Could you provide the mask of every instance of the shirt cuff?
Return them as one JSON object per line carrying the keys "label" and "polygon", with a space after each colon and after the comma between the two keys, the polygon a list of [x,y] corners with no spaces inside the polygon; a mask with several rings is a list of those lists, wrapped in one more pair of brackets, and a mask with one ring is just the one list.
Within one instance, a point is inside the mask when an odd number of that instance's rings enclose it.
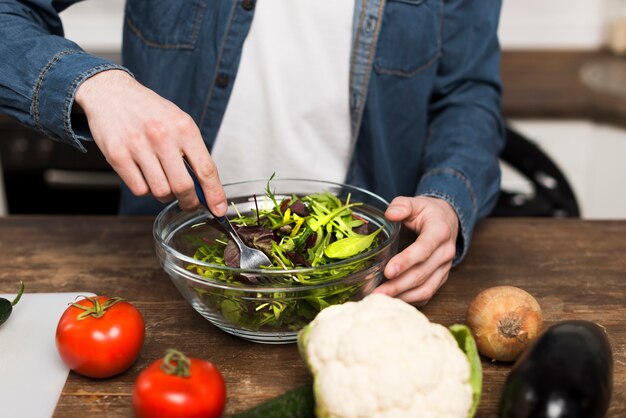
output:
{"label": "shirt cuff", "polygon": [[456,246],[457,250],[453,262],[453,266],[456,266],[464,257],[468,249],[477,215],[477,200],[470,182],[466,176],[459,171],[452,168],[439,168],[427,172],[422,178],[417,188],[417,195],[427,196],[439,198],[444,200],[452,206],[456,213],[459,221],[460,233],[457,238]]}
{"label": "shirt cuff", "polygon": [[80,50],[65,50],[55,55],[41,70],[34,86],[31,107],[31,114],[36,128],[51,137],[74,146],[84,152],[87,151],[80,141],[87,140],[94,140],[89,132],[84,115],[76,115],[72,113],[76,90],[88,78],[100,72],[113,69],[117,69],[125,71],[132,75],[126,68]]}

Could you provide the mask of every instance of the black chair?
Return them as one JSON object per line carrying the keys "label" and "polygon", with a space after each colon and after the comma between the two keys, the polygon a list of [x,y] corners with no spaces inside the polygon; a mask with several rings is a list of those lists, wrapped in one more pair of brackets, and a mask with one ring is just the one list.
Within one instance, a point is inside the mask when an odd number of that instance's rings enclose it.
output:
{"label": "black chair", "polygon": [[491,216],[496,217],[580,217],[579,206],[575,195],[566,177],[555,163],[532,141],[509,127],[506,128],[507,142],[500,158],[519,172],[531,183],[535,192],[531,195],[502,189],[500,195]]}

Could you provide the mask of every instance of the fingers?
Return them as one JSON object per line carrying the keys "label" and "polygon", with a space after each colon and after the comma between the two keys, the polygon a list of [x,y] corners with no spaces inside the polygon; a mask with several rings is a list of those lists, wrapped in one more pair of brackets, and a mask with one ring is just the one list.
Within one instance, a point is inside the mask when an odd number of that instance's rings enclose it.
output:
{"label": "fingers", "polygon": [[196,175],[204,193],[207,203],[212,213],[217,216],[222,216],[226,214],[227,207],[226,196],[221,183],[216,165],[208,153],[203,143],[200,148],[196,143],[188,143],[184,150],[186,156]]}
{"label": "fingers", "polygon": [[[167,188],[170,196],[176,197],[182,210],[193,210],[199,206],[199,200],[196,194],[193,181],[183,162],[183,156],[185,156],[193,169],[203,189],[206,200],[213,214],[221,216],[226,213],[226,199],[216,167],[201,137],[200,132],[192,118],[187,115],[182,115],[172,123],[173,133],[160,129],[158,123],[146,130],[147,137],[150,143],[149,147],[155,154],[162,168],[160,172],[154,172],[154,185],[148,182],[155,197],[166,200],[165,190],[160,190],[159,187]],[[148,175],[152,174],[151,169],[159,166],[153,161],[149,168],[142,168],[143,172]],[[168,138],[180,138],[171,142]]]}
{"label": "fingers", "polygon": [[125,153],[118,153],[115,155],[111,155],[107,156],[107,160],[111,166],[118,174],[134,195],[139,196],[144,196],[150,194],[150,189],[145,180],[141,171],[131,158],[130,156]]}
{"label": "fingers", "polygon": [[455,242],[452,238],[450,228],[443,222],[434,220],[421,227],[421,231],[416,241],[395,256],[388,262],[384,273],[387,278],[392,279],[402,274],[415,265],[425,262],[439,249],[442,259],[446,260],[454,258],[456,249]]}
{"label": "fingers", "polygon": [[407,302],[420,306],[426,304],[446,281],[453,262],[447,262],[430,271],[432,266],[421,271],[418,267],[410,270],[404,275],[385,283],[374,290],[374,293],[381,293],[389,296],[396,297]]}
{"label": "fingers", "polygon": [[443,285],[448,279],[451,263],[439,267],[421,286],[411,289],[396,296],[399,299],[417,306],[422,306],[426,304]]}
{"label": "fingers", "polygon": [[152,124],[144,129],[145,141],[143,135],[132,144],[130,148],[133,152],[134,160],[139,167],[152,195],[161,202],[167,202],[173,199],[173,197],[166,174],[164,173],[163,168],[158,155],[153,152],[154,147],[153,143],[160,140],[165,135],[165,131],[160,124]]}
{"label": "fingers", "polygon": [[446,202],[440,199],[428,197],[398,197],[392,201],[385,215],[391,221],[402,222],[405,226],[418,234],[416,241],[390,259],[385,269],[384,274],[389,280],[374,291],[400,298],[409,302],[421,304],[426,303],[446,280],[456,252],[456,241],[458,230],[458,220],[453,208]]}
{"label": "fingers", "polygon": [[392,201],[387,209],[385,213],[386,218],[394,222],[399,222],[403,221],[409,217],[413,214],[413,199],[406,197],[395,197]]}
{"label": "fingers", "polygon": [[94,76],[83,83],[77,103],[84,109],[95,141],[110,164],[135,195],[144,195],[149,193],[162,202],[177,198],[182,209],[189,210],[199,207],[199,201],[195,193],[194,184],[183,163],[183,156],[187,156],[197,175],[210,208],[218,217],[226,213],[226,198],[218,176],[216,167],[210,156],[199,130],[192,118],[172,103],[146,88],[124,73],[112,71]]}
{"label": "fingers", "polygon": [[177,198],[182,210],[191,210],[198,207],[199,202],[196,196],[192,180],[184,166],[182,158],[182,152],[177,145],[176,141],[169,139],[182,133],[175,131],[175,126],[166,127],[157,122],[145,127],[144,131],[148,144],[137,149],[138,159],[143,172],[147,180],[154,197],[163,202]]}
{"label": "fingers", "polygon": [[[397,276],[389,279],[388,281],[380,286],[376,291],[395,297],[412,289],[418,288],[424,285],[438,269],[446,265],[448,271],[451,266],[453,257],[449,255],[448,250],[445,245],[439,247],[423,262],[414,264]],[[417,242],[411,245],[417,246]]]}

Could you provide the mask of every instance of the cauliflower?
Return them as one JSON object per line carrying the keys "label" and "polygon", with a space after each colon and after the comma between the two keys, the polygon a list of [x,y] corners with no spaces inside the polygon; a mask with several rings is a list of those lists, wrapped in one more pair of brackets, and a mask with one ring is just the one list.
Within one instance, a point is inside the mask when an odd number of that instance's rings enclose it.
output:
{"label": "cauliflower", "polygon": [[449,330],[441,325],[432,323],[414,307],[398,299],[374,293],[359,302],[350,302],[329,307],[320,312],[312,322],[300,332],[298,342],[301,353],[313,375],[317,418],[466,418],[474,413],[473,397],[475,384],[470,381],[471,370],[470,362]]}

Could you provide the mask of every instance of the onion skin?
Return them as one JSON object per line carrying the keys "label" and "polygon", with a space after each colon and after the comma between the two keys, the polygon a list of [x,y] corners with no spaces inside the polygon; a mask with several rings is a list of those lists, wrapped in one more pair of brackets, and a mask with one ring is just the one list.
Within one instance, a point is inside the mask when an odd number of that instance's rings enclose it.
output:
{"label": "onion skin", "polygon": [[466,323],[473,333],[476,341],[479,353],[495,361],[511,362],[516,360],[522,352],[540,332],[542,327],[542,314],[540,306],[534,297],[522,289],[511,286],[497,286],[483,290],[473,299],[468,307]]}

